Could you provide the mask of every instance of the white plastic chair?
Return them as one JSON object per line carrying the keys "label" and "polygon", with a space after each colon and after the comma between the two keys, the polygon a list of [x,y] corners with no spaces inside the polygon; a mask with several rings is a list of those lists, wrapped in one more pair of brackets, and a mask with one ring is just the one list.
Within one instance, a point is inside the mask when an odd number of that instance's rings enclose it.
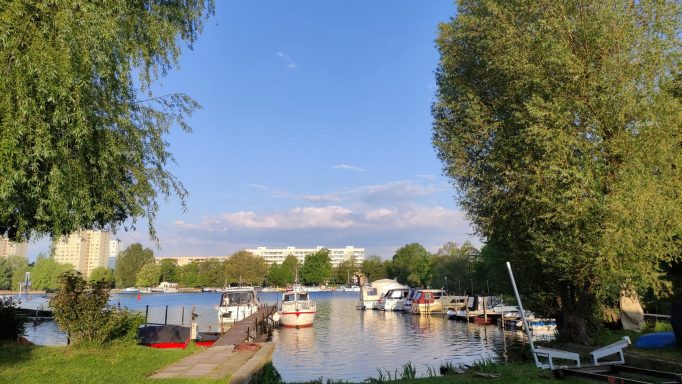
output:
{"label": "white plastic chair", "polygon": [[[624,336],[622,339],[616,342],[600,348],[591,352],[592,359],[595,366],[602,365],[621,364],[625,364],[624,358],[623,349],[627,347],[631,344],[630,338],[628,336]],[[605,361],[600,362],[599,359],[618,354],[619,360]]]}

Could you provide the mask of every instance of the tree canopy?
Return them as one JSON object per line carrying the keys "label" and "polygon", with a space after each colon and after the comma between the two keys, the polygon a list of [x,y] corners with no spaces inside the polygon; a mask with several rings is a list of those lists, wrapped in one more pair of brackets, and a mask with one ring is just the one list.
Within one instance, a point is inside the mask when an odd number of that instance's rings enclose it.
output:
{"label": "tree canopy", "polygon": [[393,276],[402,284],[408,284],[414,286],[424,286],[430,282],[431,263],[432,255],[421,245],[417,243],[412,243],[404,246],[397,250],[392,259],[389,270],[389,274]]}
{"label": "tree canopy", "polygon": [[300,280],[305,284],[320,284],[328,282],[332,274],[332,270],[330,252],[328,249],[322,249],[306,256],[302,267],[300,271]]}
{"label": "tree canopy", "polygon": [[136,284],[137,274],[145,264],[154,263],[154,258],[153,251],[148,248],[144,248],[140,243],[134,243],[129,246],[117,256],[114,274],[116,282],[116,286],[120,288],[132,287]]}
{"label": "tree canopy", "polygon": [[295,279],[296,268],[298,268],[299,263],[297,258],[292,255],[288,255],[281,264],[272,264],[270,267],[267,278],[269,286],[282,286],[293,283]]}
{"label": "tree canopy", "polygon": [[106,267],[97,267],[90,272],[89,281],[90,284],[100,283],[109,288],[113,287],[115,283],[114,275],[112,270]]}
{"label": "tree canopy", "polygon": [[148,263],[144,264],[137,274],[136,277],[136,287],[155,287],[159,284],[161,275],[159,266],[153,262]]}
{"label": "tree canopy", "polygon": [[364,260],[361,265],[361,270],[370,282],[388,277],[387,268],[388,264],[391,262],[387,260],[386,261],[382,260],[379,256],[375,255],[371,255]]}
{"label": "tree canopy", "polygon": [[51,258],[46,258],[37,261],[31,270],[31,285],[32,289],[43,290],[56,290],[59,286],[60,277],[65,273],[69,271],[74,271],[74,267],[70,264],[60,263]]}
{"label": "tree canopy", "polygon": [[202,28],[204,20],[213,10],[213,0],[160,1],[156,0],[91,2],[10,0],[4,2],[0,14],[0,105],[0,233],[12,239],[47,234],[55,238],[83,228],[114,230],[143,216],[148,219],[150,235],[155,238],[153,220],[158,209],[157,196],[178,195],[184,206],[185,188],[165,167],[172,159],[164,137],[173,125],[189,130],[183,119],[199,106],[187,95],[177,94],[155,97],[150,90],[151,82],[177,64],[181,41],[191,47]]}
{"label": "tree canopy", "polygon": [[249,252],[244,250],[241,250],[231,255],[225,262],[225,273],[229,283],[244,283],[246,284],[261,285],[268,271],[268,267],[264,259]]}
{"label": "tree canopy", "polygon": [[459,0],[457,16],[449,23],[441,24],[437,42],[441,57],[436,76],[438,91],[434,109],[433,142],[447,174],[458,188],[461,204],[479,234],[512,262],[526,291],[546,291],[562,298],[553,305],[562,312],[568,336],[578,341],[589,341],[590,328],[585,322],[603,301],[618,295],[623,284],[643,290],[665,291],[660,267],[680,257],[682,228],[682,153],[680,146],[682,119],[679,90],[680,69],[680,4],[676,2],[638,2],[618,0],[543,2],[488,0]]}

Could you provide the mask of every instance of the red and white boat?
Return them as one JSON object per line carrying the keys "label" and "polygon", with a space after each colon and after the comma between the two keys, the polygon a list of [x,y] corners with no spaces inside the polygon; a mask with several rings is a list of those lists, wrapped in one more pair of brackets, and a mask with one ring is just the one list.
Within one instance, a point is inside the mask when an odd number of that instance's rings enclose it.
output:
{"label": "red and white boat", "polygon": [[309,293],[303,290],[300,284],[295,284],[284,292],[282,301],[279,312],[280,324],[283,327],[295,328],[312,327],[316,312],[316,303],[309,299]]}

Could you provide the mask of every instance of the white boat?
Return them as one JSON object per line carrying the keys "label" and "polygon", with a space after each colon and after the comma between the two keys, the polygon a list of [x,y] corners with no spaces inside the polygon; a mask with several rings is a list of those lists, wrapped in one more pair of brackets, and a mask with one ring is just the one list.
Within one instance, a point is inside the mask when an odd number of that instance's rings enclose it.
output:
{"label": "white boat", "polygon": [[384,311],[400,311],[404,310],[404,303],[409,294],[410,290],[409,288],[400,288],[396,289],[391,289],[386,292],[377,302],[377,309]]}
{"label": "white boat", "polygon": [[395,280],[387,279],[381,279],[373,282],[369,285],[362,286],[360,290],[360,298],[358,303],[356,306],[357,309],[377,309],[376,302],[391,289],[406,289],[409,288],[399,283]]}
{"label": "white boat", "polygon": [[217,311],[218,315],[218,321],[220,325],[232,324],[238,321],[242,320],[258,311],[260,305],[260,301],[254,288],[250,287],[241,287],[225,288],[222,293]]}
{"label": "white boat", "polygon": [[141,290],[135,287],[129,287],[122,290],[121,289],[121,293],[139,293],[140,291]]}
{"label": "white boat", "polygon": [[303,290],[299,284],[295,284],[284,292],[282,301],[279,312],[279,320],[282,327],[296,328],[311,327],[313,324],[316,312],[316,303],[309,299],[309,295],[307,291]]}

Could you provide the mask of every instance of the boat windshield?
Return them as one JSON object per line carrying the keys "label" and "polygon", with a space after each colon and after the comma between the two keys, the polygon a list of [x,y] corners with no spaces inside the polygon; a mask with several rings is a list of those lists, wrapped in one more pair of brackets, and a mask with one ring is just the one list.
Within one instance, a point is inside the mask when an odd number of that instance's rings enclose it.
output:
{"label": "boat windshield", "polygon": [[249,304],[253,302],[253,294],[250,292],[231,292],[224,294],[223,305],[244,305]]}
{"label": "boat windshield", "polygon": [[302,292],[296,293],[292,292],[290,293],[286,293],[284,296],[283,301],[286,302],[292,301],[299,300],[303,301],[308,300],[308,293],[306,292]]}

